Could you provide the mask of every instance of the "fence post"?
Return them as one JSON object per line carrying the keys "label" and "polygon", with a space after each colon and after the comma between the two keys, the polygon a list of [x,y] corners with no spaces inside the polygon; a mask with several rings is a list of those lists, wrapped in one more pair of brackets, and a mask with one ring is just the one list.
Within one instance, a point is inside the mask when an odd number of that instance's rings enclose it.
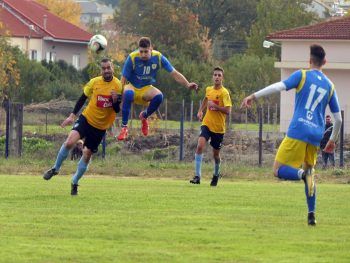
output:
{"label": "fence post", "polygon": [[193,100],[191,100],[190,111],[190,127],[192,131],[193,129]]}
{"label": "fence post", "polygon": [[11,117],[10,110],[10,102],[11,101],[8,100],[4,101],[4,104],[6,112],[6,132],[5,149],[5,158],[7,159],[9,156],[9,143],[10,137],[9,139],[10,129],[10,115]]}
{"label": "fence post", "polygon": [[232,110],[232,106],[231,109],[228,115],[228,130],[231,131],[232,131],[232,127],[231,124],[232,126],[232,122],[231,118],[233,117]]}
{"label": "fence post", "polygon": [[106,134],[105,134],[102,140],[102,159],[105,160],[106,152]]}
{"label": "fence post", "polygon": [[259,130],[259,167],[263,166],[262,165],[262,129],[263,125],[262,114],[262,109],[260,105],[258,108]]}
{"label": "fence post", "polygon": [[46,128],[45,126],[46,130],[46,137],[48,134],[48,113],[49,112],[45,111],[45,120]]}
{"label": "fence post", "polygon": [[179,160],[182,161],[183,161],[184,151],[184,121],[185,107],[185,103],[183,98],[182,103],[181,115],[180,128],[180,153]]}
{"label": "fence post", "polygon": [[344,166],[344,110],[341,110],[341,116],[343,121],[342,122],[340,134],[340,162],[339,164],[342,169]]}
{"label": "fence post", "polygon": [[167,117],[168,113],[168,101],[169,100],[165,99],[165,129],[167,132],[167,123],[168,117],[167,119],[168,115]]}

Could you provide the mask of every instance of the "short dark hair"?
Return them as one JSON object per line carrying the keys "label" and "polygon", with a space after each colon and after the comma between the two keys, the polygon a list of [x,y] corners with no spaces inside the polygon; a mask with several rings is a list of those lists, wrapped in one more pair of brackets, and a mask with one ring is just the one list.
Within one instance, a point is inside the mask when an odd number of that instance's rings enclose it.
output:
{"label": "short dark hair", "polygon": [[102,58],[100,64],[104,63],[111,62],[111,59],[109,58]]}
{"label": "short dark hair", "polygon": [[151,47],[151,41],[149,37],[141,37],[139,40],[139,47],[143,48],[147,48]]}
{"label": "short dark hair", "polygon": [[222,67],[218,66],[217,66],[213,69],[213,73],[215,71],[221,71],[224,76],[224,69]]}
{"label": "short dark hair", "polygon": [[323,63],[326,55],[325,51],[322,46],[321,46],[317,44],[314,44],[310,46],[310,58],[311,58],[313,63],[318,66],[322,66]]}
{"label": "short dark hair", "polygon": [[326,115],[326,118],[331,118],[331,116],[330,115]]}

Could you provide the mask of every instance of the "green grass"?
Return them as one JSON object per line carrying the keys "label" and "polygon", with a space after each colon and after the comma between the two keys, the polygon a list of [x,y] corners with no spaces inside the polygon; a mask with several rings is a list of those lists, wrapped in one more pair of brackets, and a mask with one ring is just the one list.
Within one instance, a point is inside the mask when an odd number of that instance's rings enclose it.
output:
{"label": "green grass", "polygon": [[322,183],[318,184],[317,227],[308,227],[306,223],[306,207],[303,187],[302,183],[274,182],[276,181],[220,180],[218,188],[209,188],[209,180],[204,180],[201,185],[190,185],[187,180],[161,179],[143,179],[88,175],[81,181],[80,194],[76,197],[70,197],[70,178],[66,176],[58,176],[49,181],[44,181],[40,176],[27,176],[1,175],[0,181],[0,262],[183,262],[350,262],[350,209],[349,202],[350,196],[349,185]]}

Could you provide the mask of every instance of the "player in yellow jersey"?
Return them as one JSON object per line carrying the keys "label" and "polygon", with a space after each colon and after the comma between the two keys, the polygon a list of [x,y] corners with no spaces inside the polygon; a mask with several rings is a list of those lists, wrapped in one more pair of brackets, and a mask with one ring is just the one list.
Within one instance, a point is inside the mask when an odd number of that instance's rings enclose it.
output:
{"label": "player in yellow jersey", "polygon": [[[78,195],[78,182],[87,169],[92,154],[97,152],[98,146],[105,135],[106,131],[113,123],[116,117],[116,113],[120,111],[121,96],[122,88],[119,79],[113,76],[114,70],[113,64],[110,59],[105,58],[101,60],[100,64],[102,76],[97,77],[90,80],[83,89],[83,93],[77,102],[72,113],[62,122],[61,127],[69,125],[76,121],[66,140],[61,147],[58,153],[56,161],[53,167],[49,170],[45,172],[43,177],[46,181],[50,179],[55,175],[57,175],[63,162],[67,157],[70,151],[80,139],[85,139],[83,155],[79,162],[75,175],[72,178],[71,191],[71,195]],[[89,97],[89,103],[77,120],[76,116]]]}
{"label": "player in yellow jersey", "polygon": [[[213,155],[215,163],[214,166],[214,172],[210,186],[216,186],[220,175],[220,151],[224,137],[226,116],[230,114],[232,104],[229,92],[223,85],[224,71],[221,67],[215,67],[213,71],[213,79],[214,85],[207,87],[205,97],[196,116],[202,121],[201,132],[198,141],[195,157],[195,176],[189,182],[193,184],[200,184],[201,172],[201,165],[203,157],[203,151],[210,138],[210,144],[213,148]],[[203,112],[206,108],[206,113],[203,120]]]}

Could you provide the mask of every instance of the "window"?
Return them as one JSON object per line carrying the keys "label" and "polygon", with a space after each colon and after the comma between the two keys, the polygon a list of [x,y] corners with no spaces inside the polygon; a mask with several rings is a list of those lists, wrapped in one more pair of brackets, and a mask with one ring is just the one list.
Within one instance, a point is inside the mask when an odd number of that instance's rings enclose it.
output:
{"label": "window", "polygon": [[72,64],[76,69],[80,69],[80,55],[78,54],[74,54],[72,58]]}
{"label": "window", "polygon": [[54,52],[48,52],[50,51],[46,52],[46,62],[48,62],[52,61],[52,62],[56,61],[56,53]]}
{"label": "window", "polygon": [[30,60],[41,61],[42,57],[41,56],[41,52],[36,50],[30,50],[29,54],[29,58]]}
{"label": "window", "polygon": [[31,50],[30,53],[30,60],[37,60],[38,58],[37,50]]}

